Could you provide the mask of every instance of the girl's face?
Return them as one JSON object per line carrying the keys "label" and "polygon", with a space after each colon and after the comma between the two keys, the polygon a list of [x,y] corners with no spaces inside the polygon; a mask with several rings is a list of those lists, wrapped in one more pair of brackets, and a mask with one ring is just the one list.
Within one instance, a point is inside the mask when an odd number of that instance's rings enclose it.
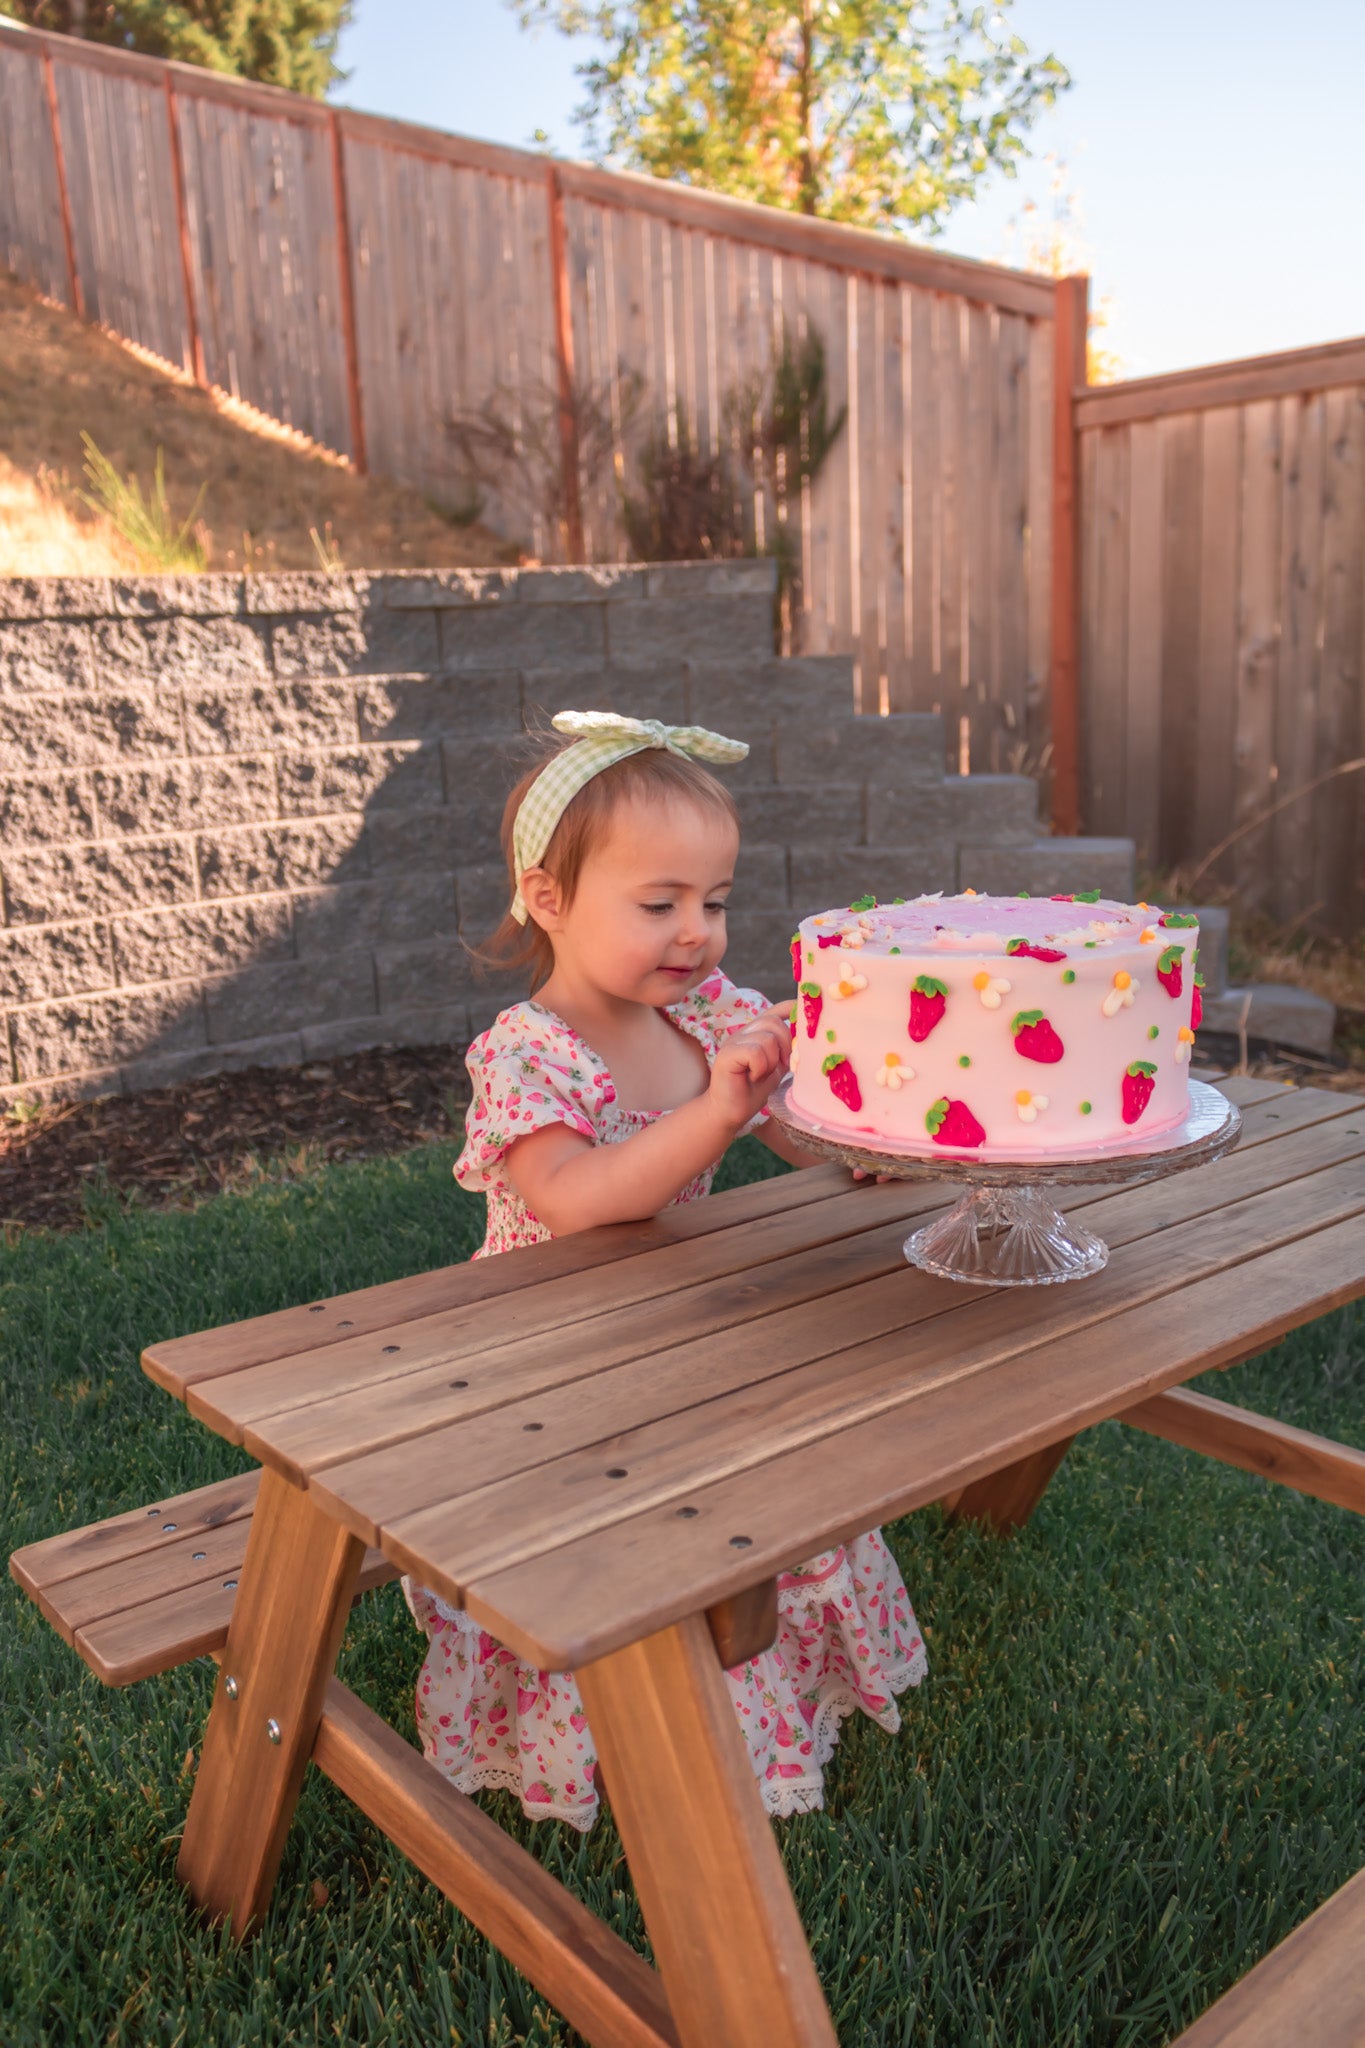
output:
{"label": "girl's face", "polygon": [[629,798],[614,811],[607,836],[584,859],[572,903],[561,908],[557,887],[543,874],[536,879],[550,885],[547,893],[537,886],[526,898],[537,920],[553,939],[556,973],[580,977],[601,994],[658,1007],[673,1003],[700,984],[720,961],[726,949],[726,909],[739,844],[737,828],[725,817],[678,799],[656,805]]}

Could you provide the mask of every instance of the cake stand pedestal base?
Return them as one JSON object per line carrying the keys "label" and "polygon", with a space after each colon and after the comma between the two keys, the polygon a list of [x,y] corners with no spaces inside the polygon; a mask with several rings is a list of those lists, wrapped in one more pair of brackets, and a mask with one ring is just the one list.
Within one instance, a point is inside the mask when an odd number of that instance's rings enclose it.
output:
{"label": "cake stand pedestal base", "polygon": [[1015,1156],[892,1145],[817,1121],[791,1106],[789,1075],[771,1098],[770,1114],[807,1152],[884,1177],[955,1182],[967,1189],[955,1206],[906,1238],[904,1249],[908,1262],[940,1278],[987,1286],[1039,1286],[1088,1277],[1105,1267],[1109,1249],[1098,1236],[1060,1212],[1046,1191],[1087,1185],[1132,1186],[1205,1164],[1233,1148],[1241,1128],[1240,1111],[1208,1083],[1190,1081],[1188,1114],[1180,1124],[1158,1134],[1062,1158],[1051,1156]]}
{"label": "cake stand pedestal base", "polygon": [[1038,1187],[980,1187],[966,1192],[954,1208],[905,1239],[907,1261],[941,1278],[994,1285],[1041,1285],[1086,1277],[1102,1269],[1109,1257],[1106,1244],[1082,1225],[1067,1219]]}

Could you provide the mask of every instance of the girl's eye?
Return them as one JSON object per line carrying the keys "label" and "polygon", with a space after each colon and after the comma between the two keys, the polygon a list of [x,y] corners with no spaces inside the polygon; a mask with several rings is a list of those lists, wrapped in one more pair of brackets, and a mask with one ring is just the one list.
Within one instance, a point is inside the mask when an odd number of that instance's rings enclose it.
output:
{"label": "girl's eye", "polygon": [[670,902],[661,902],[659,903],[648,903],[641,906],[648,914],[659,916],[667,914],[674,908]]}
{"label": "girl's eye", "polygon": [[728,902],[724,900],[706,902],[704,909],[711,914],[724,914],[728,908]]}

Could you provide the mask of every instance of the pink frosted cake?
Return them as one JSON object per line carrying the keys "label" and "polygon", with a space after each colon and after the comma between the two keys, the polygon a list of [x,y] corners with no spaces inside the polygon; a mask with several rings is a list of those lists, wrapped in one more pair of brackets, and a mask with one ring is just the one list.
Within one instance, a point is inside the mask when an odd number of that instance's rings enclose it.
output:
{"label": "pink frosted cake", "polygon": [[1065,1157],[1146,1137],[1180,1123],[1187,1113],[1189,1062],[1198,1015],[1197,922],[1191,915],[1100,900],[1098,894],[1040,899],[968,893],[878,905],[872,897],[804,920],[791,944],[797,991],[793,1041],[791,1107],[823,1125],[889,1139],[897,1147]]}

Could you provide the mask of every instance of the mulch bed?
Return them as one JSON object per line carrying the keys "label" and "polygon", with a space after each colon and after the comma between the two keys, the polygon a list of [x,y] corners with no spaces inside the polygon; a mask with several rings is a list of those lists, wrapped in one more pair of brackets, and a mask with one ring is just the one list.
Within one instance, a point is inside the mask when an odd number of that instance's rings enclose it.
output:
{"label": "mulch bed", "polygon": [[[346,1157],[393,1154],[426,1142],[459,1136],[470,1090],[461,1046],[377,1050],[294,1068],[253,1068],[146,1093],[43,1108],[26,1121],[0,1117],[0,1228],[10,1235],[23,1228],[75,1229],[88,1222],[88,1192],[95,1187],[154,1206],[186,1205],[250,1179],[261,1161],[280,1161],[297,1171]],[[1251,1073],[1298,1083],[1365,1091],[1365,1074],[1341,1061],[1324,1061],[1259,1047],[1248,1062]],[[1234,1071],[1241,1053],[1235,1039],[1201,1034],[1200,1054],[1223,1071]]]}
{"label": "mulch bed", "polygon": [[45,1107],[26,1121],[0,1117],[0,1225],[11,1235],[19,1228],[73,1229],[86,1223],[88,1190],[97,1186],[157,1207],[190,1203],[247,1179],[257,1161],[294,1155],[300,1167],[354,1156],[390,1154],[459,1133],[469,1091],[462,1046],[377,1050],[293,1068],[251,1068],[129,1097],[116,1097]]}

